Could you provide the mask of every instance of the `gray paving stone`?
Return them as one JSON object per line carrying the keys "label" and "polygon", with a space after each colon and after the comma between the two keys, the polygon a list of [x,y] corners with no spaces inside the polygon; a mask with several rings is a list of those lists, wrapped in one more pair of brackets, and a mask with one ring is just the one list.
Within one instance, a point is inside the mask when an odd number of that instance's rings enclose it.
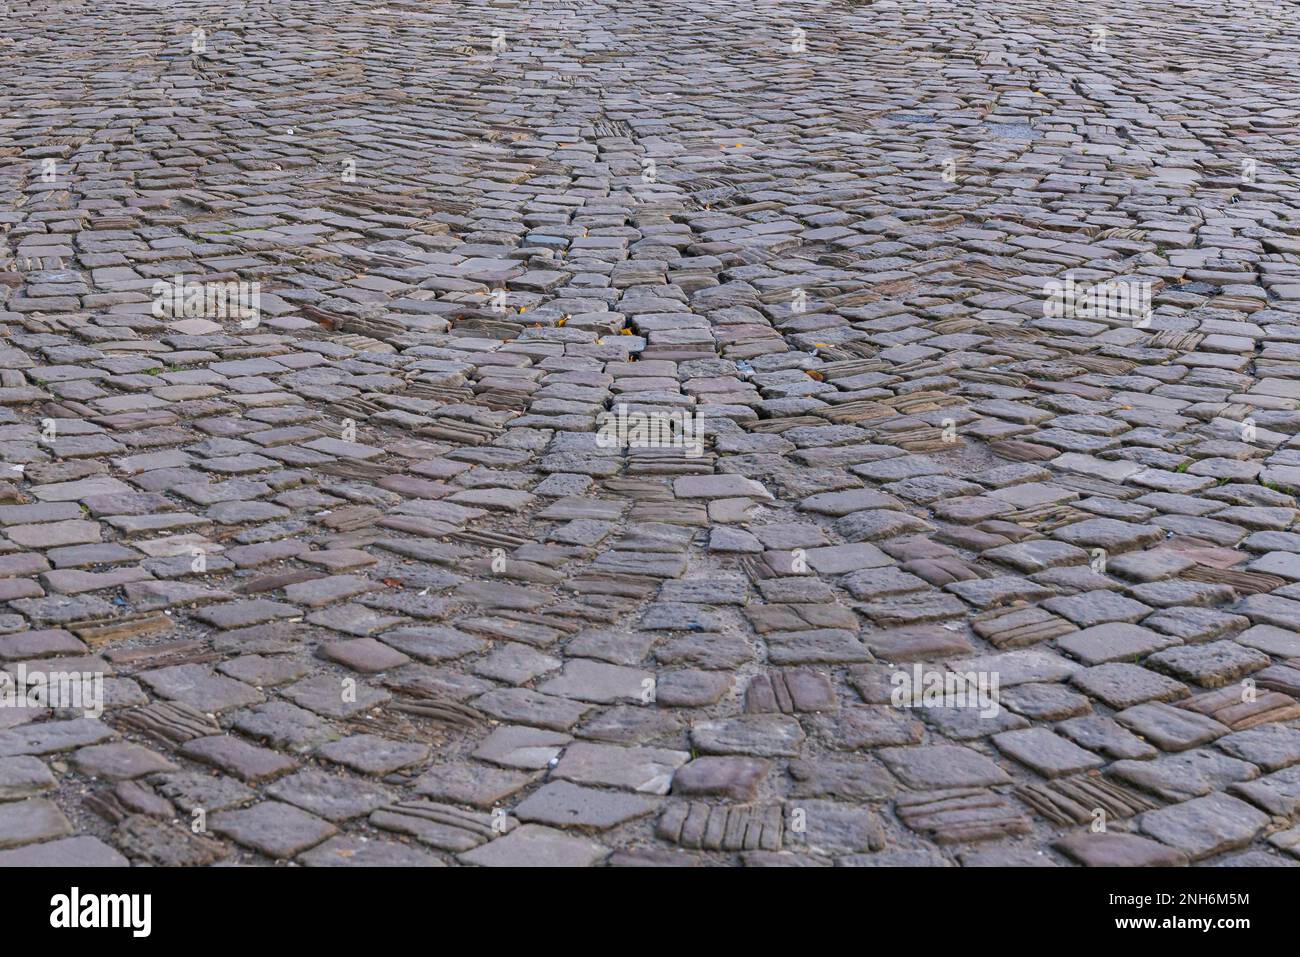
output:
{"label": "gray paving stone", "polygon": [[82,748],[72,755],[71,762],[80,772],[89,776],[114,780],[129,779],[151,774],[176,770],[176,765],[157,752],[133,743],[119,742]]}
{"label": "gray paving stone", "polygon": [[514,830],[500,838],[460,855],[459,859],[467,864],[489,867],[580,867],[593,866],[608,856],[608,849],[592,840],[540,825],[528,824]]}
{"label": "gray paving stone", "polygon": [[228,772],[243,781],[253,783],[278,777],[297,768],[297,762],[268,749],[259,747],[230,736],[219,735],[195,739],[186,743],[181,750],[185,756]]}
{"label": "gray paving stone", "polygon": [[1218,793],[1142,814],[1137,823],[1143,832],[1186,854],[1190,860],[1196,861],[1246,845],[1269,822],[1266,815],[1237,799]]}
{"label": "gray paving stone", "polygon": [[1110,707],[1120,710],[1149,701],[1173,701],[1188,695],[1188,689],[1182,683],[1138,666],[1120,662],[1116,662],[1092,667],[1076,673],[1071,677],[1071,682],[1085,692]]}
{"label": "gray paving stone", "polygon": [[1120,623],[1109,623],[1092,626],[1058,638],[1057,643],[1060,648],[1086,665],[1092,666],[1141,658],[1179,643],[1179,640],[1136,625]]}
{"label": "gray paving stone", "polygon": [[383,775],[424,761],[429,755],[428,745],[412,742],[401,742],[375,735],[355,735],[322,744],[318,750],[319,755],[327,760],[366,774]]}
{"label": "gray paving stone", "polygon": [[1300,730],[1276,724],[1266,724],[1247,730],[1233,733],[1217,739],[1215,746],[1227,754],[1255,764],[1267,771],[1279,770],[1300,762]]}
{"label": "gray paving stone", "polygon": [[72,836],[17,848],[0,852],[0,867],[130,867],[128,859],[98,839],[90,836]]}
{"label": "gray paving stone", "polygon": [[447,866],[445,862],[433,854],[422,849],[393,841],[384,841],[350,835],[338,835],[299,855],[298,860],[303,866],[312,867],[440,867]]}
{"label": "gray paving stone", "polygon": [[139,674],[139,679],[159,696],[183,703],[205,713],[215,713],[259,703],[265,700],[262,693],[242,682],[215,674],[210,668],[200,665],[179,665]]}
{"label": "gray paving stone", "polygon": [[1004,732],[992,737],[993,744],[1002,752],[1046,777],[1051,778],[1099,767],[1105,763],[1102,759],[1044,728],[1030,728],[1022,730]]}
{"label": "gray paving stone", "polygon": [[1229,789],[1231,793],[1246,800],[1277,818],[1294,820],[1300,809],[1300,771],[1293,767],[1277,771],[1256,780],[1236,784]]}
{"label": "gray paving stone", "polygon": [[210,830],[273,859],[288,859],[318,844],[335,834],[337,830],[334,826],[293,806],[276,801],[263,801],[246,809],[222,811],[209,818]]}
{"label": "gray paving stone", "polygon": [[1196,749],[1177,754],[1165,755],[1150,761],[1118,761],[1108,768],[1109,774],[1141,790],[1155,794],[1167,801],[1175,802],[1206,795],[1214,791],[1222,790],[1235,783],[1252,780],[1260,775],[1258,769],[1250,764],[1207,749]]}
{"label": "gray paving stone", "polygon": [[651,798],[584,787],[565,782],[554,782],[546,785],[516,806],[514,813],[521,821],[563,828],[576,827],[603,830],[650,813],[656,809],[660,802]]}
{"label": "gray paving stone", "polygon": [[0,804],[0,850],[11,848],[35,842],[65,837],[73,833],[73,827],[60,809],[52,802],[43,798],[29,798],[25,800]]}
{"label": "gray paving stone", "polygon": [[1088,833],[1072,833],[1057,841],[1055,845],[1060,851],[1084,866],[1093,867],[1158,867],[1185,866],[1188,861],[1187,855],[1182,851],[1134,834],[1118,833]]}
{"label": "gray paving stone", "polygon": [[561,751],[572,739],[569,735],[536,728],[515,726],[504,726],[495,728],[473,753],[474,757],[510,768],[533,770],[544,768],[558,760]]}
{"label": "gray paving stone", "polygon": [[1144,703],[1124,710],[1115,716],[1117,721],[1143,738],[1168,751],[1181,751],[1207,743],[1227,733],[1228,729],[1212,718],[1162,703]]}
{"label": "gray paving stone", "polygon": [[90,718],[81,718],[64,721],[56,721],[16,727],[0,731],[0,758],[18,755],[43,755],[67,751],[117,737],[113,729],[96,719]]}
{"label": "gray paving stone", "polygon": [[568,747],[558,765],[551,774],[555,778],[572,781],[579,784],[620,788],[648,794],[668,794],[675,771],[690,759],[689,752],[647,748],[623,748],[609,745],[575,742]]}
{"label": "gray paving stone", "polygon": [[57,780],[44,763],[37,758],[25,756],[0,759],[0,800],[9,801],[30,797],[57,787]]}
{"label": "gray paving stone", "polygon": [[966,747],[945,745],[929,745],[907,748],[887,748],[879,752],[881,758],[902,782],[913,788],[928,789],[987,786],[1006,783],[1011,779],[1003,770],[983,755]]}
{"label": "gray paving stone", "polygon": [[1186,681],[1192,681],[1206,688],[1218,688],[1254,671],[1267,667],[1272,662],[1268,655],[1255,649],[1245,647],[1233,641],[1221,641],[1167,649],[1149,656],[1146,663],[1151,668]]}
{"label": "gray paving stone", "polygon": [[266,789],[267,795],[301,808],[329,821],[336,823],[367,815],[390,801],[393,795],[388,789],[362,779],[338,776],[311,769],[306,769],[279,780]]}
{"label": "gray paving stone", "polygon": [[457,804],[490,807],[523,789],[537,778],[536,774],[511,771],[471,762],[456,762],[431,766],[415,783],[416,792],[434,799]]}
{"label": "gray paving stone", "polygon": [[1159,753],[1155,748],[1108,717],[1094,715],[1071,718],[1056,725],[1057,732],[1084,747],[1107,757],[1118,759],[1143,759],[1155,757]]}
{"label": "gray paving stone", "polygon": [[799,722],[790,717],[782,715],[747,715],[740,717],[697,723],[692,733],[692,742],[696,749],[707,754],[745,754],[758,757],[797,756],[805,736]]}

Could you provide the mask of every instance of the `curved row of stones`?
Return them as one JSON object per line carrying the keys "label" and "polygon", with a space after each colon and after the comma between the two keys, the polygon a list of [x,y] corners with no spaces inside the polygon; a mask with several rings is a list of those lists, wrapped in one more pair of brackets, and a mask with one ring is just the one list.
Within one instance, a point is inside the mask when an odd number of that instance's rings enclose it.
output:
{"label": "curved row of stones", "polygon": [[[0,864],[625,865],[1285,864],[1300,853],[1300,532],[1300,216],[1295,169],[1294,6],[1185,1],[1096,12],[1095,3],[677,2],[97,3],[54,2],[4,19],[0,108],[0,602],[0,655],[9,707],[0,708]],[[600,414],[618,410],[702,418],[705,448],[622,448],[600,440]],[[1045,288],[1065,281],[1146,284],[1153,310],[1145,319],[1045,310]],[[158,288],[174,282],[259,284],[256,321],[158,311]],[[102,708],[31,707],[27,690],[77,673],[102,676]],[[898,688],[976,679],[979,701],[901,700]]]}

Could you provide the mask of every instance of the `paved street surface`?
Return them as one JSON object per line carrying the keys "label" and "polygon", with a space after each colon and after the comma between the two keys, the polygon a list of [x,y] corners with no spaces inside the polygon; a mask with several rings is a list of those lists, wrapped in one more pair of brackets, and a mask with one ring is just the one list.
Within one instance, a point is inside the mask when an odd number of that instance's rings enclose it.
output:
{"label": "paved street surface", "polygon": [[0,26],[0,656],[0,865],[1013,865],[1290,864],[1300,855],[1300,211],[1294,2],[689,1],[8,2]]}

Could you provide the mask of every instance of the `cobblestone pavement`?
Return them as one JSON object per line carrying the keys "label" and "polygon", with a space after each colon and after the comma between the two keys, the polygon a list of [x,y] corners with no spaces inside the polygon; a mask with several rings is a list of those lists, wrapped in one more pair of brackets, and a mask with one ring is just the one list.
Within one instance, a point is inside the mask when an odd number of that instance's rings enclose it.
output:
{"label": "cobblestone pavement", "polygon": [[[0,34],[0,225],[0,661],[10,675],[0,711],[0,864],[857,865],[1287,864],[1300,854],[1300,532],[1300,254],[1295,3],[756,2],[752,1],[8,3]],[[685,438],[702,421],[704,447],[637,440],[675,417]]]}

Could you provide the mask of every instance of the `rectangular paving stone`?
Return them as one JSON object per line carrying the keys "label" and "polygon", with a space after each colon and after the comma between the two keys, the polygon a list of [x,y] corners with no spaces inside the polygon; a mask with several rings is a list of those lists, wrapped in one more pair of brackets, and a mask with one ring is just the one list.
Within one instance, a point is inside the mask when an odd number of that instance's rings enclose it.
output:
{"label": "rectangular paving stone", "polygon": [[97,838],[89,836],[72,836],[16,848],[0,852],[0,867],[6,868],[27,867],[130,867],[130,861],[120,853]]}
{"label": "rectangular paving stone", "polygon": [[337,833],[337,827],[293,806],[276,801],[264,801],[246,809],[220,811],[213,815],[209,823],[213,832],[228,837],[237,843],[277,860],[287,859],[316,845]]}
{"label": "rectangular paving stone", "polygon": [[488,867],[581,867],[594,866],[608,856],[609,849],[592,840],[541,825],[525,824],[500,838],[459,855],[459,859],[466,864]]}
{"label": "rectangular paving stone", "polygon": [[21,801],[0,803],[0,850],[11,848],[35,842],[65,837],[73,833],[73,827],[58,807],[52,802],[43,798],[29,798]]}
{"label": "rectangular paving stone", "polygon": [[1166,751],[1183,751],[1209,742],[1229,732],[1228,728],[1211,718],[1162,703],[1145,703],[1127,709],[1115,715],[1115,720],[1138,735]]}
{"label": "rectangular paving stone", "polygon": [[1052,778],[1100,767],[1105,763],[1102,759],[1052,732],[1046,728],[1028,728],[1021,730],[1008,731],[993,736],[991,740],[998,750],[1033,769],[1045,777]]}
{"label": "rectangular paving stone", "polygon": [[1266,814],[1237,799],[1221,794],[1214,794],[1143,814],[1137,821],[1142,832],[1184,853],[1192,862],[1247,845],[1269,822]]}
{"label": "rectangular paving stone", "polygon": [[1135,660],[1180,643],[1179,639],[1128,623],[1109,623],[1090,627],[1056,638],[1058,648],[1087,665],[1099,665],[1111,662]]}
{"label": "rectangular paving stone", "polygon": [[885,748],[878,755],[898,778],[910,787],[921,790],[934,789],[980,787],[1007,783],[1010,779],[1006,772],[979,752],[962,746],[940,745],[930,745],[906,748]]}
{"label": "rectangular paving stone", "polygon": [[296,769],[297,762],[273,751],[250,744],[240,739],[227,735],[215,735],[186,742],[180,749],[184,756],[227,772],[242,781],[255,783],[279,777]]}

